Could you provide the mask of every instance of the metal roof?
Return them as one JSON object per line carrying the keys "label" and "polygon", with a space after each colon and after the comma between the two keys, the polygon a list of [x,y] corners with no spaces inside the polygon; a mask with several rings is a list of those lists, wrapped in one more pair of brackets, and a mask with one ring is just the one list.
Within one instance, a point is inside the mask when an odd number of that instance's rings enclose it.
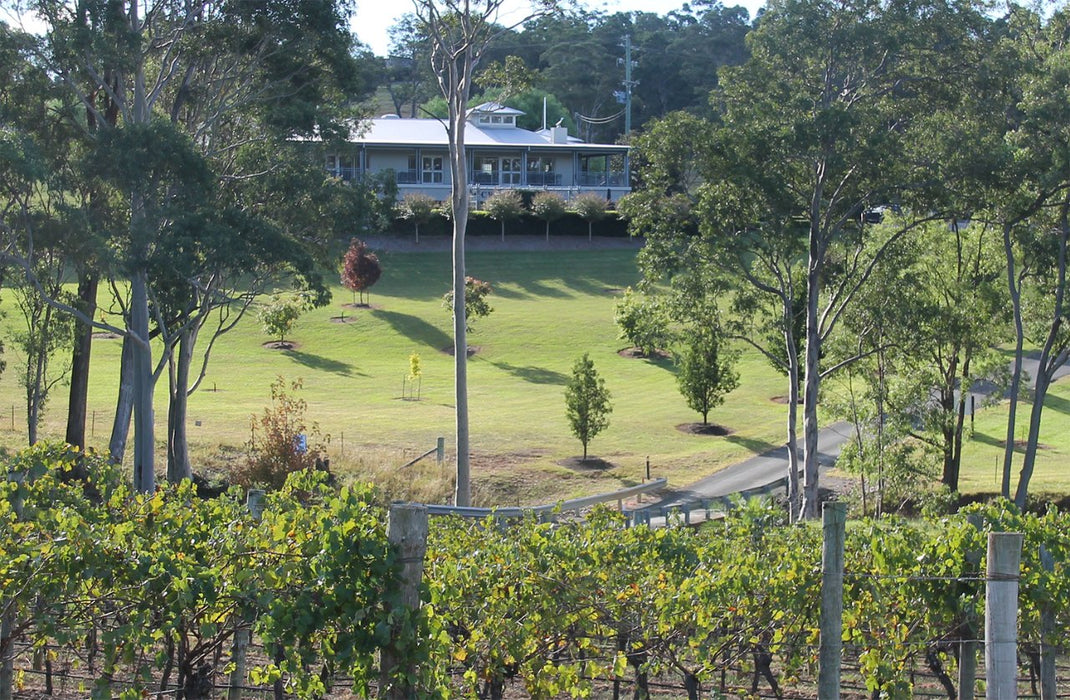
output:
{"label": "metal roof", "polygon": [[[406,119],[393,117],[372,119],[361,122],[351,133],[349,140],[358,144],[389,146],[435,146],[448,147],[446,122],[435,119]],[[465,140],[466,146],[474,147],[487,146],[514,147],[518,148],[537,147],[609,151],[626,151],[628,146],[609,144],[589,144],[569,135],[567,143],[552,143],[552,130],[542,130],[535,132],[515,127],[496,126],[484,128],[466,121]]]}

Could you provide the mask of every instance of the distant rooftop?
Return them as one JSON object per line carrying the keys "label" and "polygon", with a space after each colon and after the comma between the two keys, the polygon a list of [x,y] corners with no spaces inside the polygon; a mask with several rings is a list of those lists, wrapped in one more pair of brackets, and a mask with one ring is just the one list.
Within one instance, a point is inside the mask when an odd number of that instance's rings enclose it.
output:
{"label": "distant rooftop", "polygon": [[[350,141],[364,144],[409,146],[424,145],[447,145],[446,121],[428,118],[408,119],[391,115],[362,122],[351,132]],[[517,127],[513,124],[482,125],[473,123],[471,117],[466,124],[465,139],[466,146],[559,147],[603,150],[610,148],[625,151],[627,146],[607,144],[586,144],[580,139],[568,135],[563,127],[552,128],[535,132]],[[515,116],[524,114],[518,110],[505,108],[495,111],[485,110],[491,103],[470,110],[470,115],[483,114],[493,114]]]}

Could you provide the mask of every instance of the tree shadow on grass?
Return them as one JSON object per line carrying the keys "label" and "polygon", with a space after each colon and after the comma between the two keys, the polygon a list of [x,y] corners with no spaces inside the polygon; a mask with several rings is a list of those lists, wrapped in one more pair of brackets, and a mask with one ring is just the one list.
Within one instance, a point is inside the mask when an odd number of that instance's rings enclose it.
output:
{"label": "tree shadow on grass", "polygon": [[1050,393],[1045,397],[1044,408],[1056,411],[1065,414],[1070,414],[1070,400]]}
{"label": "tree shadow on grass", "polygon": [[323,371],[347,377],[354,376],[368,376],[364,373],[360,372],[354,373],[354,366],[347,363],[296,350],[285,350],[284,354],[299,364],[318,371]]}
{"label": "tree shadow on grass", "polygon": [[[1005,449],[1005,439],[1001,437],[997,438],[984,433],[975,432],[970,436],[970,440],[1001,449]],[[1014,452],[1019,454],[1024,453],[1024,441],[1016,441]]]}
{"label": "tree shadow on grass", "polygon": [[436,349],[452,345],[453,338],[440,329],[424,320],[412,315],[392,311],[378,310],[371,310],[373,316],[386,322],[397,332],[414,341],[426,344]]}
{"label": "tree shadow on grass", "polygon": [[777,445],[763,440],[759,440],[736,435],[729,435],[724,438],[726,442],[742,446],[756,455],[763,454],[778,449],[783,449],[786,456],[787,452],[785,445]]}
{"label": "tree shadow on grass", "polygon": [[520,287],[521,291],[530,296],[560,299],[565,299],[574,297],[575,295],[558,287],[552,286],[541,280],[515,281],[516,286]]}
{"label": "tree shadow on grass", "polygon": [[495,366],[527,382],[539,384],[551,384],[562,385],[566,384],[568,378],[565,374],[539,367],[531,366],[526,366],[522,367],[499,361],[490,363]]}

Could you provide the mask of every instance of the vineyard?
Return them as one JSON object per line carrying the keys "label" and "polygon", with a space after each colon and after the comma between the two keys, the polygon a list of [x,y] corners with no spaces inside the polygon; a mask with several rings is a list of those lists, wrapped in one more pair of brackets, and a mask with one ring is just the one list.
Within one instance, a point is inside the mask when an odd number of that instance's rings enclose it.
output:
{"label": "vineyard", "polygon": [[[199,499],[190,486],[169,487],[148,495],[133,494],[117,472],[102,462],[55,447],[37,447],[13,460],[0,502],[0,577],[3,599],[1,695],[93,697],[320,697],[348,693],[396,697],[712,697],[813,697],[818,663],[822,535],[819,526],[786,526],[777,510],[753,501],[704,529],[630,527],[611,511],[596,511],[582,521],[561,523],[431,520],[422,583],[423,606],[415,614],[401,604],[403,558],[387,539],[387,509],[368,488],[331,486],[316,472],[293,475],[283,490],[267,495],[262,515],[251,511],[237,490],[218,499]],[[855,697],[956,696],[957,676],[984,628],[985,542],[989,531],[1023,532],[1018,655],[1026,662],[1037,654],[1044,629],[1061,631],[1044,641],[1065,646],[1070,622],[1070,517],[1052,510],[1043,516],[1023,515],[1004,503],[935,521],[851,521],[846,531],[843,618],[845,694]],[[1028,662],[1022,673],[1022,694],[1032,693]],[[1054,561],[1042,567],[1041,545]],[[89,479],[72,478],[88,466]]]}

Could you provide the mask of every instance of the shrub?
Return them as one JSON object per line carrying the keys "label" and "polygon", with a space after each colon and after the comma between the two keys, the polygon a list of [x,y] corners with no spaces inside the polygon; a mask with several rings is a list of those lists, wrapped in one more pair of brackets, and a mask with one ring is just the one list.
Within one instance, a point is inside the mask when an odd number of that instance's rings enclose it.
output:
{"label": "shrub", "polygon": [[262,485],[270,489],[281,488],[289,474],[315,467],[319,456],[323,450],[322,446],[312,444],[320,439],[318,427],[314,422],[310,427],[305,418],[307,403],[293,394],[303,388],[300,379],[288,384],[281,376],[271,386],[271,403],[260,417],[253,416],[248,451],[244,463],[235,469],[234,481],[244,486]]}
{"label": "shrub", "polygon": [[566,204],[564,199],[560,195],[555,192],[544,191],[538,193],[533,197],[531,208],[534,215],[546,222],[546,237],[549,241],[549,231],[550,223],[555,220],[562,217],[566,212]]}
{"label": "shrub", "polygon": [[415,229],[416,242],[419,242],[419,230],[420,224],[428,222],[434,214],[438,202],[430,196],[422,193],[407,193],[398,205],[398,211],[401,218],[413,221]]}
{"label": "shrub", "polygon": [[568,210],[586,221],[588,225],[588,239],[591,240],[593,236],[593,223],[605,217],[607,213],[607,200],[595,193],[587,192],[574,197],[569,203]]}
{"label": "shrub", "polygon": [[614,320],[620,331],[619,337],[629,342],[645,356],[652,356],[659,347],[665,347],[671,340],[668,328],[667,316],[661,299],[641,295],[628,287],[615,306]]}
{"label": "shrub", "polygon": [[270,296],[268,303],[258,309],[257,316],[265,333],[278,339],[280,343],[285,342],[285,336],[292,331],[300,315],[311,308],[312,304],[309,295],[302,293],[291,295],[282,295],[277,293]]}
{"label": "shrub", "polygon": [[[488,316],[493,310],[486,299],[492,292],[492,288],[489,283],[467,275],[465,281],[465,315],[466,331],[473,332],[471,321]],[[453,307],[454,295],[452,289],[443,296],[443,306],[452,314]]]}

